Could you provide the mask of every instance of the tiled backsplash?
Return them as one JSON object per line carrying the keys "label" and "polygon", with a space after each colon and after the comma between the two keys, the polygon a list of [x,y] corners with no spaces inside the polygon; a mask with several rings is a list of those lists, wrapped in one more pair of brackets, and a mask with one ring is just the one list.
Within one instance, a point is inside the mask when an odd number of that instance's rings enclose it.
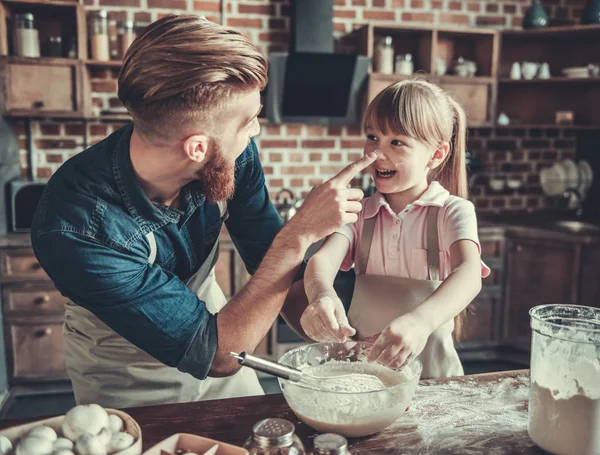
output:
{"label": "tiled backsplash", "polygon": [[[523,210],[543,210],[550,203],[542,196],[539,181],[539,170],[557,160],[575,156],[575,139],[573,131],[556,129],[480,128],[470,131],[469,149],[482,161],[482,168],[477,174],[472,188],[474,201],[480,211]],[[258,141],[270,190],[274,194],[283,187],[289,187],[299,194],[306,192],[315,184],[325,180],[362,153],[363,137],[357,127],[325,127],[306,125],[264,125]],[[343,34],[364,23],[391,24],[448,24],[456,26],[490,26],[504,28],[517,27],[532,0],[334,0],[335,35]],[[289,0],[204,0],[83,0],[87,10],[106,9],[112,22],[123,19],[150,21],[170,13],[190,12],[203,15],[216,22],[224,21],[248,34],[266,52],[286,50],[289,37]],[[122,125],[118,123],[99,123],[31,121],[31,138],[27,137],[24,122],[14,123],[20,139],[23,174],[29,175],[27,150],[31,145],[33,174],[37,178],[46,180],[63,161],[87,146],[97,142]],[[117,69],[93,69],[92,89],[94,105],[101,109],[117,106],[116,93]],[[542,0],[555,23],[575,23],[586,0]],[[492,192],[488,184],[490,178],[522,180],[522,188]]]}

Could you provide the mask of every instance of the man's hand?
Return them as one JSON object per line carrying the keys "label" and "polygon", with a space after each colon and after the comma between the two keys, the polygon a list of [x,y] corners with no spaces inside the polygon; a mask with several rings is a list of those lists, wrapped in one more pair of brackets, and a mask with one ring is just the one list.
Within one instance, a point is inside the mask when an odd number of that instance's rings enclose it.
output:
{"label": "man's hand", "polygon": [[306,308],[300,319],[301,325],[306,335],[315,341],[322,342],[346,342],[348,338],[356,334],[356,330],[350,326],[346,314],[345,309],[341,301],[337,296],[333,290],[331,293],[321,294]]}
{"label": "man's hand", "polygon": [[375,161],[377,155],[371,152],[357,161],[350,164],[335,176],[323,184],[315,186],[310,192],[297,212],[288,223],[288,229],[294,229],[297,233],[308,237],[309,241],[313,243],[331,234],[341,226],[358,221],[358,213],[363,209],[360,202],[364,196],[362,190],[348,188],[349,184],[356,175]]}
{"label": "man's hand", "polygon": [[429,325],[419,317],[410,313],[407,313],[391,322],[378,336],[370,337],[364,341],[375,341],[368,355],[368,361],[372,362],[375,361],[396,370],[401,367],[406,363],[415,358],[422,352],[431,333],[429,329]]}

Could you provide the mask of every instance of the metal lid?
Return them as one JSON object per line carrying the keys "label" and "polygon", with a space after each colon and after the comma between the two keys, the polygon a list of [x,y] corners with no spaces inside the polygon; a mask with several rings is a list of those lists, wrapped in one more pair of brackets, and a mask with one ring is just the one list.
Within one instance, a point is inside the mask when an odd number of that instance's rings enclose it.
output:
{"label": "metal lid", "polygon": [[108,16],[106,11],[104,10],[100,10],[98,11],[94,11],[89,13],[89,14],[91,17],[102,18],[107,18]]}
{"label": "metal lid", "polygon": [[25,20],[34,21],[34,16],[33,14],[28,12],[29,13],[25,13],[15,14],[15,18],[18,20]]}
{"label": "metal lid", "polygon": [[134,28],[134,22],[131,20],[128,20],[124,21],[120,21],[117,23],[117,27],[123,29],[129,30],[133,30]]}
{"label": "metal lid", "polygon": [[391,46],[393,44],[393,40],[391,36],[386,36],[384,41],[387,46]]}
{"label": "metal lid", "polygon": [[261,447],[283,447],[292,445],[295,428],[293,424],[288,420],[276,418],[271,418],[258,421],[253,428],[253,440]]}
{"label": "metal lid", "polygon": [[349,454],[347,440],[343,436],[331,433],[327,433],[316,436],[314,440],[314,449],[316,455],[340,455]]}

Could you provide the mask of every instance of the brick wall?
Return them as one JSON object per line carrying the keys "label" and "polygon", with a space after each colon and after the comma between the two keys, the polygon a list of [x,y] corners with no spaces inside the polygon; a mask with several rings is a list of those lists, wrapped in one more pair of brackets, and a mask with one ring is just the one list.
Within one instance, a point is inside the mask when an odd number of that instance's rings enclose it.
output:
{"label": "brick wall", "polygon": [[[539,170],[557,160],[574,156],[575,140],[572,131],[555,129],[546,130],[498,129],[481,128],[470,130],[469,149],[481,159],[483,167],[476,177],[472,188],[474,199],[480,211],[525,210],[544,210],[551,202],[542,196],[539,184]],[[284,187],[290,187],[299,195],[331,176],[346,163],[361,155],[363,143],[361,132],[355,127],[325,127],[306,125],[272,125],[264,124],[258,142],[270,189],[274,193]],[[508,28],[519,26],[531,0],[334,0],[334,22],[336,37],[351,31],[357,26],[367,23],[390,24],[406,23],[421,24],[444,24]],[[113,27],[116,20],[131,19],[140,22],[149,22],[171,13],[191,12],[235,27],[247,33],[264,53],[286,50],[289,39],[289,0],[83,0],[87,10],[107,9]],[[14,123],[20,139],[23,175],[33,174],[35,178],[46,179],[66,159],[120,127],[122,123],[95,123],[42,121],[31,123],[29,138],[22,122]],[[117,107],[115,69],[93,68],[91,72],[94,106],[101,110]],[[585,0],[542,0],[554,23],[574,23],[580,15]],[[489,178],[509,178],[521,180],[524,186],[517,190],[491,191],[488,185]],[[29,169],[27,149],[31,143],[33,169]]]}

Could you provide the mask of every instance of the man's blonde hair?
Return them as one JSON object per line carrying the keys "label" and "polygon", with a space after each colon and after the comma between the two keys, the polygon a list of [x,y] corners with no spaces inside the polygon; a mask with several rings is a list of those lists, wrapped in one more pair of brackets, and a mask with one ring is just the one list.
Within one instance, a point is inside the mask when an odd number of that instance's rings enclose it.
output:
{"label": "man's blonde hair", "polygon": [[126,53],[119,76],[118,96],[133,117],[136,127],[143,134],[151,137],[164,136],[193,122],[210,122],[231,99],[232,95],[255,90],[263,90],[267,82],[267,61],[255,45],[244,35],[231,28],[219,25],[193,15],[171,15],[150,24],[134,42]]}

